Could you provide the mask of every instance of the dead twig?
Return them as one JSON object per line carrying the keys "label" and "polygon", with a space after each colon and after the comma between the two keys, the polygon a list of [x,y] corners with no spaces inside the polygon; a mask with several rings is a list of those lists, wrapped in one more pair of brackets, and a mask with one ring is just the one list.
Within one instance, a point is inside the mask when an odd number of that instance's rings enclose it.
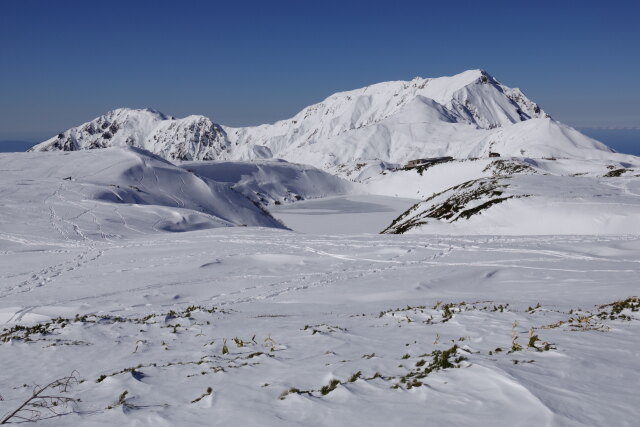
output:
{"label": "dead twig", "polygon": [[70,387],[79,383],[78,375],[75,370],[68,376],[57,379],[44,386],[36,385],[33,390],[32,395],[17,408],[4,416],[0,421],[0,424],[6,424],[15,421],[31,422],[43,419],[43,415],[58,416],[71,412],[67,410],[68,406],[81,400],[62,395],[68,392]]}

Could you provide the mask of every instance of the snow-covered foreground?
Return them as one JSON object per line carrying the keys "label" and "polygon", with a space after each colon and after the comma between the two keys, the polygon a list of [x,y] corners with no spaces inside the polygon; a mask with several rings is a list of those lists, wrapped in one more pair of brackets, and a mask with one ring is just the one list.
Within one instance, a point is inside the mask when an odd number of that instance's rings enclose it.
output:
{"label": "snow-covered foreground", "polygon": [[30,395],[33,384],[43,384],[76,371],[81,382],[70,388],[68,396],[81,399],[69,414],[39,422],[44,425],[477,425],[635,425],[638,419],[640,371],[640,333],[637,296],[640,267],[640,237],[441,237],[408,235],[312,236],[284,230],[257,228],[220,228],[180,233],[159,233],[108,241],[29,238],[18,229],[0,236],[0,321],[5,329],[0,335],[1,393],[0,414],[16,407]]}

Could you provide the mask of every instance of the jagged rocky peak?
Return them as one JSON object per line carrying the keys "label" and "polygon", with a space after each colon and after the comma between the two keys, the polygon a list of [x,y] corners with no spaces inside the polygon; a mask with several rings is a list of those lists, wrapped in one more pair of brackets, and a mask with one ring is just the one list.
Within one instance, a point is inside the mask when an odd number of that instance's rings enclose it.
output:
{"label": "jagged rocky peak", "polygon": [[70,129],[32,148],[31,151],[43,151],[58,150],[73,151],[81,149],[90,149],[124,145],[131,146],[139,146],[137,143],[152,126],[164,120],[174,120],[171,117],[152,109],[140,109],[120,108],[108,112],[91,121]]}
{"label": "jagged rocky peak", "polygon": [[56,150],[73,151],[81,149],[92,149],[116,146],[130,146],[142,148],[171,160],[209,160],[218,158],[228,146],[224,130],[207,117],[195,115],[177,119],[152,109],[137,109],[121,108],[109,112],[91,121],[70,129],[32,148],[31,151],[47,151]]}
{"label": "jagged rocky peak", "polygon": [[225,132],[219,125],[212,122],[208,117],[193,115],[182,119],[177,119],[162,123],[148,141],[147,146],[150,151],[160,153],[167,158],[173,160],[214,160],[224,157],[229,145]]}

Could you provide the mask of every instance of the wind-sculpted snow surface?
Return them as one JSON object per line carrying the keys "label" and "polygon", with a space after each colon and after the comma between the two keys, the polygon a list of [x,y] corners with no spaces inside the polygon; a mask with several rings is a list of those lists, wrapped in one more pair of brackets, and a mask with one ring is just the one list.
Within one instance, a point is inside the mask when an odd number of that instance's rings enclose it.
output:
{"label": "wind-sculpted snow surface", "polygon": [[64,395],[80,401],[56,411],[62,415],[40,421],[35,425],[181,425],[267,426],[440,425],[499,425],[595,426],[634,425],[637,421],[640,333],[638,287],[640,240],[636,237],[536,237],[308,236],[276,229],[221,228],[177,234],[155,234],[119,240],[71,243],[59,238],[28,238],[19,223],[0,237],[0,359],[2,363],[0,414],[10,413],[31,395],[33,384],[45,384],[74,372],[79,381]]}
{"label": "wind-sculpted snow surface", "polygon": [[358,191],[355,184],[311,166],[291,163],[281,160],[258,160],[250,162],[183,162],[180,167],[217,182],[230,184],[234,189],[262,205],[276,204],[341,195]]}
{"label": "wind-sculpted snow surface", "polygon": [[100,239],[165,231],[185,231],[204,228],[246,225],[250,226],[283,227],[280,223],[246,197],[224,184],[201,177],[175,166],[161,158],[138,149],[111,148],[98,151],[43,153],[13,153],[0,155],[0,190],[2,197],[2,208],[0,212],[0,233],[14,232],[17,228],[32,238],[39,236],[44,238],[56,235],[67,240]]}
{"label": "wind-sculpted snow surface", "polygon": [[93,149],[111,146],[137,146],[171,160],[249,160],[279,158],[292,162],[312,165],[325,171],[355,180],[362,180],[381,170],[400,165],[415,158],[450,156],[457,158],[487,157],[493,150],[508,156],[549,157],[569,157],[583,159],[609,159],[613,154],[611,149],[569,127],[555,121],[519,90],[507,87],[482,70],[470,70],[451,77],[431,78],[416,78],[410,81],[385,82],[350,91],[337,93],[318,103],[305,108],[292,118],[267,125],[239,128],[217,125],[201,115],[177,119],[152,110],[119,109],[62,133],[31,149],[37,151]]}

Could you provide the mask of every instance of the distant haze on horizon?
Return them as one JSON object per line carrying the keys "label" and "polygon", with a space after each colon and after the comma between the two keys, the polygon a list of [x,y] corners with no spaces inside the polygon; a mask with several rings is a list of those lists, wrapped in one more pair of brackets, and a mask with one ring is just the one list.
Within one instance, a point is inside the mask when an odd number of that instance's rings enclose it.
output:
{"label": "distant haze on horizon", "polygon": [[257,125],[291,117],[301,109],[339,91],[349,90],[384,81],[450,75],[480,67],[508,86],[519,87],[553,117],[574,127],[640,127],[640,58],[637,52],[640,36],[636,21],[640,6],[632,1],[597,2],[593,1],[539,2],[529,5],[498,1],[489,4],[469,1],[450,5],[413,1],[401,1],[372,8],[368,2],[325,2],[318,4],[285,1],[232,4],[212,2],[119,1],[97,4],[78,1],[26,1],[5,3],[0,18],[0,140],[40,141],[118,107],[153,108],[177,117],[202,113],[217,123],[233,126]]}

